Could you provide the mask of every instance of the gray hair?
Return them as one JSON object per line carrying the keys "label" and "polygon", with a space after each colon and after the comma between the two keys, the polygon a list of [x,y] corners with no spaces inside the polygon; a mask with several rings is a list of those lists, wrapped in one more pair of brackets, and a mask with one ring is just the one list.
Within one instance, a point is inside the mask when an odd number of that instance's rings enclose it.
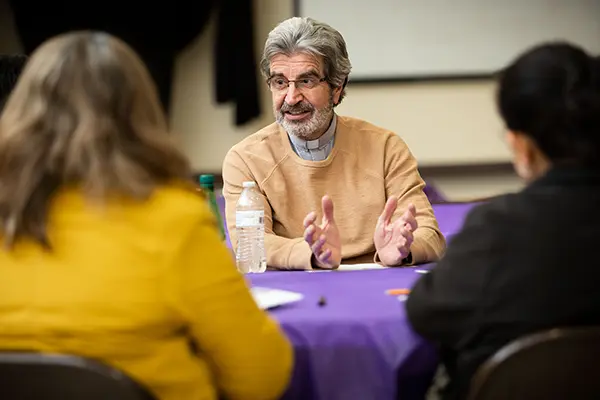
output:
{"label": "gray hair", "polygon": [[335,88],[341,87],[342,91],[338,105],[345,95],[345,88],[351,69],[351,64],[344,39],[340,33],[327,24],[305,17],[293,17],[282,22],[273,29],[269,34],[266,41],[261,62],[261,70],[266,79],[270,76],[270,62],[273,57],[279,54],[291,55],[297,53],[303,53],[322,58],[324,63],[324,73],[329,85]]}

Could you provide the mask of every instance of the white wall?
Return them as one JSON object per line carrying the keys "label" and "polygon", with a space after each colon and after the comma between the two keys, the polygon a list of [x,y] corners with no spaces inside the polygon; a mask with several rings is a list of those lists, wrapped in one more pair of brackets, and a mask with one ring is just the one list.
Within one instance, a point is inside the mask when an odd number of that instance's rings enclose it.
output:
{"label": "white wall", "polygon": [[[508,156],[502,141],[502,130],[493,105],[492,91],[493,85],[489,82],[473,83],[429,83],[401,85],[352,86],[347,97],[338,109],[339,113],[364,118],[399,133],[408,143],[416,156],[425,165],[445,161],[445,152],[458,146],[475,154],[482,148],[489,148]],[[252,123],[239,128],[234,125],[234,108],[228,105],[216,105],[213,96],[213,64],[211,38],[214,30],[210,27],[178,58],[174,82],[171,120],[174,130],[180,137],[183,148],[198,171],[220,171],[222,160],[227,150],[241,139],[273,121],[269,93],[265,85],[261,85],[262,90],[263,115]],[[483,197],[518,189],[522,183],[511,173],[482,174],[475,170],[455,176],[430,177],[446,195],[455,200]],[[291,0],[255,0],[257,27],[255,34],[257,55],[268,33],[277,23],[293,14]],[[16,52],[20,46],[5,8],[5,0],[0,0],[0,53]],[[484,152],[479,158],[483,161],[503,161]],[[419,155],[434,154],[423,161]]]}
{"label": "white wall", "polygon": [[[504,0],[500,1],[480,0],[383,0],[355,1],[350,8],[347,0],[300,0],[300,14],[328,22],[342,33],[347,40],[349,53],[353,55],[354,78],[409,77],[413,76],[487,74],[498,70],[524,50],[541,42],[560,39],[579,44],[593,54],[600,52],[600,23],[600,2],[596,0]],[[381,48],[394,49],[381,55]]]}

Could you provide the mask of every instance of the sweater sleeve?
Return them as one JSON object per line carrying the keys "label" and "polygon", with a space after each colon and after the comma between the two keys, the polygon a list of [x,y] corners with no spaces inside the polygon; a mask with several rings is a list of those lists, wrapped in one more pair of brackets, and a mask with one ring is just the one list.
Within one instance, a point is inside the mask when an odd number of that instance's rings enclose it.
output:
{"label": "sweater sleeve", "polygon": [[403,140],[397,134],[393,134],[388,137],[385,149],[385,175],[386,199],[395,194],[398,198],[398,207],[394,213],[393,220],[399,218],[406,210],[411,203],[416,206],[418,227],[414,234],[414,241],[411,247],[412,264],[436,261],[440,259],[445,249],[446,244],[445,239],[440,230],[431,205],[424,191],[425,183],[418,172],[416,160]]}
{"label": "sweater sleeve", "polygon": [[[303,270],[311,268],[311,260],[312,252],[309,245],[301,238],[287,238],[276,235],[273,230],[273,221],[272,210],[267,198],[261,191],[265,213],[265,243],[267,263],[270,268]],[[222,172],[223,176],[223,193],[226,205],[226,222],[233,250],[237,248],[237,239],[235,219],[235,210],[238,199],[243,189],[243,181],[255,181],[260,191],[260,182],[256,182],[255,178],[241,156],[234,150],[230,150],[224,160]]]}
{"label": "sweater sleeve", "polygon": [[278,399],[289,383],[293,362],[293,351],[291,345],[278,326],[266,313],[259,309],[252,297],[242,275],[238,272],[226,247],[219,239],[215,225],[207,209],[203,216],[196,220],[190,233],[178,249],[165,277],[167,284],[167,298],[187,324],[188,331],[212,369],[219,391],[228,399]]}

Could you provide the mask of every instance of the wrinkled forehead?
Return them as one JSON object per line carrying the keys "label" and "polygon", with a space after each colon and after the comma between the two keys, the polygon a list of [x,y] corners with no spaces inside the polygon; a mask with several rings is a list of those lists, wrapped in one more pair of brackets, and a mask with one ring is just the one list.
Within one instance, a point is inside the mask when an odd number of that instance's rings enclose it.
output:
{"label": "wrinkled forehead", "polygon": [[323,62],[321,57],[305,53],[295,53],[291,55],[279,54],[272,57],[269,64],[270,76],[282,76],[288,79],[296,79],[313,75],[319,77],[323,77],[324,73]]}

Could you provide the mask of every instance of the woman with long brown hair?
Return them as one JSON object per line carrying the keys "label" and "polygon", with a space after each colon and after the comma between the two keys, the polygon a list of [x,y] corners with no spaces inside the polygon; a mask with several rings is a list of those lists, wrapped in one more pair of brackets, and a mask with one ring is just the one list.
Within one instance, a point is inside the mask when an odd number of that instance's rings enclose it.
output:
{"label": "woman with long brown hair", "polygon": [[[191,172],[186,158],[173,145],[153,82],[141,61],[125,43],[105,33],[77,32],[56,37],[43,44],[31,57],[0,118],[0,314],[0,348],[74,354],[95,358],[122,369],[145,385],[162,400],[213,399],[221,393],[230,399],[267,399],[279,397],[289,378],[292,360],[291,347],[275,323],[257,307],[217,232],[215,222],[204,200],[187,184]],[[189,341],[195,342],[196,352],[190,350]]]}

